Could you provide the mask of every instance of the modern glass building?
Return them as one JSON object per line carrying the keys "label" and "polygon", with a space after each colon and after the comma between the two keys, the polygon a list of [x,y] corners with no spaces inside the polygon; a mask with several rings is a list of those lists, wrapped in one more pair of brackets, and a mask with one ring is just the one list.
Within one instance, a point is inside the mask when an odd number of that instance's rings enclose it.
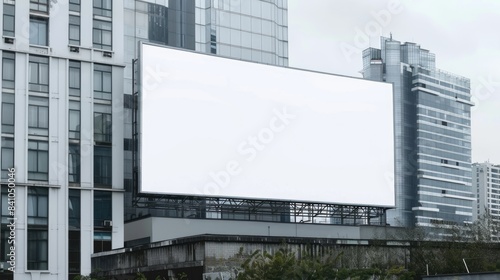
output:
{"label": "modern glass building", "polygon": [[[132,157],[133,59],[138,58],[138,41],[145,41],[263,63],[286,66],[288,62],[287,45],[287,4],[285,0],[257,0],[247,1],[215,0],[168,0],[126,1],[98,0],[89,1],[73,0],[56,1],[44,0],[17,1],[4,0],[0,6],[2,38],[0,42],[1,60],[1,160],[1,251],[0,255],[1,279],[72,279],[77,275],[88,275],[91,271],[91,254],[124,247],[124,220],[132,218],[138,213],[132,208],[132,185],[133,170]],[[8,183],[15,178],[15,211],[9,210],[12,195]],[[15,261],[11,263],[9,239],[15,235]],[[15,216],[15,232],[8,227]],[[7,269],[15,265],[14,274]]]}
{"label": "modern glass building", "polygon": [[[149,197],[136,197],[134,193],[133,170],[133,100],[133,59],[138,58],[139,52],[139,42],[146,42],[175,47],[260,63],[284,66],[288,66],[288,39],[287,0],[262,0],[242,1],[220,0],[171,0],[169,1],[125,1],[125,17],[131,20],[125,22],[125,110],[125,153],[125,219],[128,220],[148,215],[163,217],[192,218],[204,218],[214,214],[207,213],[206,208],[221,208],[217,206],[210,207],[210,203],[203,199],[167,198],[157,196]],[[217,211],[217,218],[245,219],[232,211],[221,213]],[[267,206],[274,208],[288,206],[280,204]],[[272,219],[282,219],[274,215]]]}
{"label": "modern glass building", "polygon": [[395,171],[396,209],[388,211],[388,222],[392,225],[432,227],[438,225],[451,225],[469,223],[472,219],[472,204],[474,200],[471,187],[471,105],[472,107],[469,79],[435,68],[435,55],[414,43],[402,43],[390,38],[381,37],[381,49],[370,48],[363,51],[363,75],[365,79],[390,82],[394,87]]}

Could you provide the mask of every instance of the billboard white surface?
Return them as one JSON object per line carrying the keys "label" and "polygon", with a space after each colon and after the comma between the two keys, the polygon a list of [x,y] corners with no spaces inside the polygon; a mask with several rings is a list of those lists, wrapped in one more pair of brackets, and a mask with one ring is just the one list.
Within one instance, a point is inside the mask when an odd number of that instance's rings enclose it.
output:
{"label": "billboard white surface", "polygon": [[394,206],[394,154],[392,85],[322,73],[252,63],[174,49],[143,44],[141,51],[140,152],[140,191],[146,193],[317,202],[361,205]]}

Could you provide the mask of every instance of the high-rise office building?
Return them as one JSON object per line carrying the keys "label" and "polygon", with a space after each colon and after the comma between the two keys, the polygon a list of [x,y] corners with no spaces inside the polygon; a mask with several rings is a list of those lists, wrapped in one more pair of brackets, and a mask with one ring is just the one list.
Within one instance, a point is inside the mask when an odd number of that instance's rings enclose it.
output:
{"label": "high-rise office building", "polygon": [[388,211],[388,223],[393,225],[430,227],[441,224],[447,225],[471,222],[473,197],[471,187],[471,105],[472,107],[469,79],[437,69],[435,65],[435,55],[414,43],[402,43],[390,38],[381,37],[381,49],[369,48],[363,51],[363,75],[365,79],[389,82],[393,84],[394,94],[395,166],[396,209]]}
{"label": "high-rise office building", "polygon": [[[171,0],[169,1],[125,1],[125,15],[135,21],[125,21],[125,86],[125,178],[125,219],[128,220],[147,215],[183,218],[206,218],[207,201],[203,199],[170,198],[166,199],[157,197],[139,198],[134,195],[133,189],[136,185],[133,181],[133,128],[132,87],[133,69],[132,60],[138,57],[140,41],[181,48],[238,59],[273,65],[288,66],[288,39],[287,0],[256,0],[248,1],[214,0],[185,1]],[[228,213],[234,217],[228,218],[243,219],[237,215]],[[225,213],[215,215],[227,215]]]}
{"label": "high-rise office building", "polygon": [[[91,271],[90,257],[92,253],[124,247],[124,204],[132,200],[132,84],[132,60],[138,57],[138,41],[145,41],[269,64],[287,65],[287,6],[285,0],[264,1],[194,0],[119,1],[105,0],[84,1],[78,0],[36,0],[24,1],[4,0],[0,8],[4,20],[0,24],[3,34],[0,46],[2,60],[1,81],[1,198],[1,279],[71,279],[77,275],[88,275]],[[9,209],[12,195],[8,183],[15,178],[15,210]],[[16,218],[14,231],[9,225],[12,217]],[[8,241],[15,238],[15,250]],[[15,265],[14,273],[8,270]],[[15,251],[15,258],[8,255]]]}
{"label": "high-rise office building", "polygon": [[482,163],[474,163],[472,167],[472,187],[475,198],[473,210],[473,219],[474,221],[486,214],[496,221],[500,221],[500,165],[496,165],[488,162]]}

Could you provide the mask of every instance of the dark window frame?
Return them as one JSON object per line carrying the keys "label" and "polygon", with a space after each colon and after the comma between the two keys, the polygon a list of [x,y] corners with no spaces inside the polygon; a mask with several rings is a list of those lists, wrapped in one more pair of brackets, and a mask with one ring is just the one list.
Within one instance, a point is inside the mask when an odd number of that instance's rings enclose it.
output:
{"label": "dark window frame", "polygon": [[81,90],[81,63],[78,61],[70,61],[69,64],[68,74],[69,94],[71,96],[80,96]]}
{"label": "dark window frame", "polygon": [[2,134],[14,134],[15,124],[15,94],[13,93],[9,93],[5,92],[3,93],[2,94],[2,102],[1,107],[2,105],[1,120],[1,128]]}
{"label": "dark window frame", "polygon": [[[1,178],[3,179],[7,179],[9,178],[8,174],[10,173],[8,169],[14,167],[14,159],[15,161],[14,152],[15,146],[14,138],[6,137],[2,137],[1,140]],[[6,159],[7,152],[10,152],[10,158]],[[9,143],[6,142],[8,141]]]}
{"label": "dark window frame", "polygon": [[[69,138],[72,139],[80,139],[81,127],[81,111],[80,104],[78,101],[74,101],[70,100],[69,102],[68,119],[68,124]],[[74,127],[75,125],[76,123],[76,127]]]}
{"label": "dark window frame", "polygon": [[69,183],[80,183],[81,166],[80,145],[75,143],[75,144],[71,143],[70,145],[69,143],[68,158],[68,179]]}
{"label": "dark window frame", "polygon": [[[68,40],[70,45],[80,45],[81,35],[81,23],[80,16],[74,15],[69,15],[69,21],[68,36]],[[72,33],[72,30],[77,30],[77,34]]]}
{"label": "dark window frame", "polygon": [[27,247],[27,269],[33,271],[39,270],[43,271],[48,270],[48,248],[49,250],[48,241],[48,229],[28,228]]}
{"label": "dark window frame", "polygon": [[[28,140],[28,163],[29,161],[28,168],[28,180],[41,181],[48,181],[49,169],[48,167],[49,159],[48,160],[49,154],[48,141],[32,140]],[[45,162],[40,162],[40,157],[44,155],[46,159]],[[45,144],[46,150],[40,147],[41,144]],[[36,159],[30,159],[30,155],[35,155]],[[34,169],[32,169],[32,164],[36,165]],[[36,147],[33,145],[36,144]]]}
{"label": "dark window frame", "polygon": [[[93,22],[93,34],[92,32],[93,47],[97,49],[108,50],[112,50],[113,41],[112,22],[98,19],[94,19]],[[108,36],[110,41],[106,43],[106,37]]]}
{"label": "dark window frame", "polygon": [[81,7],[80,6],[80,0],[69,0],[69,11],[78,12],[80,12]]}
{"label": "dark window frame", "polygon": [[[3,5],[3,36],[15,37],[15,5],[11,4],[5,3]],[[10,24],[13,28],[7,28]]]}
{"label": "dark window frame", "polygon": [[2,54],[2,86],[3,88],[14,89],[15,85],[15,53],[9,52],[5,52],[5,50]]}
{"label": "dark window frame", "polygon": [[[44,46],[48,46],[49,44],[49,35],[48,37],[49,29],[49,19],[44,17],[32,16],[30,16],[30,21],[29,44],[31,45]],[[44,33],[39,31],[41,28],[45,28],[44,32],[46,36],[39,36]]]}
{"label": "dark window frame", "polygon": [[33,96],[29,96],[28,115],[28,135],[48,136],[49,126],[49,99],[44,97]]}
{"label": "dark window frame", "polygon": [[95,99],[112,100],[112,79],[113,75],[112,71],[112,67],[108,65],[98,64],[94,64],[94,85],[93,90]]}
{"label": "dark window frame", "polygon": [[94,141],[101,143],[111,143],[112,141],[112,113],[94,112]]}
{"label": "dark window frame", "polygon": [[104,228],[103,222],[107,220],[112,220],[112,191],[99,191],[95,190],[94,193],[94,228]]}
{"label": "dark window frame", "polygon": [[105,17],[112,18],[112,5],[113,1],[111,0],[93,0],[93,14],[99,16]]}
{"label": "dark window frame", "polygon": [[30,11],[33,11],[40,12],[48,14],[49,12],[49,1],[51,0],[30,0]]}
{"label": "dark window frame", "polygon": [[[29,60],[29,73],[28,77],[29,87],[29,91],[39,92],[43,92],[48,93],[49,91],[49,81],[50,77],[49,58],[47,57],[36,56],[30,55]],[[33,71],[36,71],[36,75],[33,77]]]}
{"label": "dark window frame", "polygon": [[112,187],[112,150],[110,146],[94,146],[94,185],[101,186],[105,186]]}

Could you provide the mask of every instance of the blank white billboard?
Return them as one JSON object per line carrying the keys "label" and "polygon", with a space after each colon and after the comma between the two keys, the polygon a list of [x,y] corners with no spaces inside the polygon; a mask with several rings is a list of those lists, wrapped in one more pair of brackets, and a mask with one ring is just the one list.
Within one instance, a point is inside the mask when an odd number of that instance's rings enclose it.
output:
{"label": "blank white billboard", "polygon": [[392,88],[390,84],[328,74],[259,64],[174,49],[143,44],[141,49],[140,154],[140,192],[145,193],[216,197],[223,197],[383,206],[394,206],[394,153]]}

